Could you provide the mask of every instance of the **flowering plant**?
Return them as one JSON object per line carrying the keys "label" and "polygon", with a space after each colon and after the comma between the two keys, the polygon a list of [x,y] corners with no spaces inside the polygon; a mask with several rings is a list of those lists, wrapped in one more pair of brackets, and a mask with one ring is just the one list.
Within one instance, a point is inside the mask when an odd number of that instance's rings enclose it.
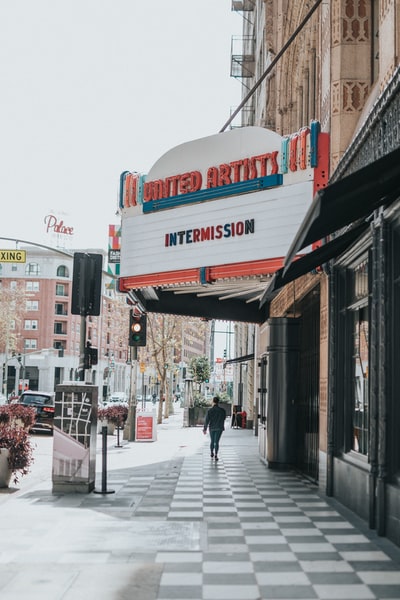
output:
{"label": "flowering plant", "polygon": [[98,410],[98,416],[99,420],[107,421],[119,427],[122,427],[127,419],[128,413],[128,407],[120,405],[115,406],[109,406]]}
{"label": "flowering plant", "polygon": [[35,410],[33,407],[25,406],[21,404],[13,404],[9,405],[0,407],[0,423],[10,423],[15,425],[13,426],[17,426],[22,422],[23,427],[28,429],[34,424],[35,420]]}
{"label": "flowering plant", "polygon": [[[18,483],[19,477],[28,473],[33,462],[33,449],[30,441],[29,432],[29,426],[33,423],[35,416],[34,410],[29,407],[18,407],[25,410],[16,410],[16,407],[10,406],[1,407],[0,414],[0,448],[9,450],[8,463],[12,473],[14,483]],[[18,420],[21,420],[22,426],[19,425]]]}

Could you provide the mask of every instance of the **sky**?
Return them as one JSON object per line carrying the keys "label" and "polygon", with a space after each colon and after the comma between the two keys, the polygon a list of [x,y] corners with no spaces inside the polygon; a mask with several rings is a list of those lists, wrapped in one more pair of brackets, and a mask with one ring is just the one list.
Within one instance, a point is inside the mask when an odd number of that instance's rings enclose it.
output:
{"label": "sky", "polygon": [[[64,240],[68,249],[108,248],[108,225],[120,222],[116,215],[119,178],[122,171],[129,170],[147,173],[154,162],[168,150],[184,142],[218,133],[241,100],[241,82],[230,77],[231,37],[241,34],[242,16],[230,10],[232,0],[19,0],[0,3],[0,69],[1,91],[0,103],[1,203],[0,238],[13,238],[53,246],[56,240]],[[57,227],[73,228],[73,234],[58,236],[54,233]],[[0,239],[0,247],[16,247]]]}

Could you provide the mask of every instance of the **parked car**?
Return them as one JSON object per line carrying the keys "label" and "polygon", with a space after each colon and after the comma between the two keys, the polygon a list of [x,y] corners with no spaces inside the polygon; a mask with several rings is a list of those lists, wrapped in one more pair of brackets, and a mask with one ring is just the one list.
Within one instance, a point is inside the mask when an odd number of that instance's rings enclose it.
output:
{"label": "parked car", "polygon": [[17,402],[26,406],[32,407],[36,409],[36,415],[35,422],[30,429],[32,432],[39,431],[46,431],[52,434],[53,430],[55,407],[55,403],[54,394],[49,392],[29,391],[31,390],[22,392],[22,393]]}

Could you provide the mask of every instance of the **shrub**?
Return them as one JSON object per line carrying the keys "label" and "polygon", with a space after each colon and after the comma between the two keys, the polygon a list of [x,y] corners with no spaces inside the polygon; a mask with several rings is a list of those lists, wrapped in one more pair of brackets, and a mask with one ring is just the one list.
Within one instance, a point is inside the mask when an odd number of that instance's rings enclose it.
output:
{"label": "shrub", "polygon": [[0,407],[0,448],[4,448],[9,450],[8,462],[12,473],[14,483],[18,483],[19,477],[28,473],[33,462],[33,450],[29,435],[29,427],[35,422],[35,411],[33,408],[15,404]]}
{"label": "shrub", "polygon": [[116,406],[111,406],[104,408],[98,409],[98,419],[103,421],[107,421],[119,427],[122,427],[127,419],[128,413],[128,407],[120,405]]}

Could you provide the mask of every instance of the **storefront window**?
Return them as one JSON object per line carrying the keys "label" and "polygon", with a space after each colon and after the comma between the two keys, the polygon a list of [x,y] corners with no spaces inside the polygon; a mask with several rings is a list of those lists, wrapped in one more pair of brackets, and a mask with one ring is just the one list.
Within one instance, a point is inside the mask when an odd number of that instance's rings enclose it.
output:
{"label": "storefront window", "polygon": [[369,359],[369,322],[368,299],[368,261],[364,260],[352,272],[352,301],[349,307],[352,316],[353,338],[352,367],[353,389],[352,399],[353,403],[352,410],[352,433],[351,450],[364,455],[368,455],[369,431],[369,388],[368,381]]}
{"label": "storefront window", "polygon": [[368,321],[367,306],[354,312],[354,343],[353,366],[354,395],[353,416],[353,432],[352,449],[366,455],[368,451],[369,423],[369,404],[368,381]]}

